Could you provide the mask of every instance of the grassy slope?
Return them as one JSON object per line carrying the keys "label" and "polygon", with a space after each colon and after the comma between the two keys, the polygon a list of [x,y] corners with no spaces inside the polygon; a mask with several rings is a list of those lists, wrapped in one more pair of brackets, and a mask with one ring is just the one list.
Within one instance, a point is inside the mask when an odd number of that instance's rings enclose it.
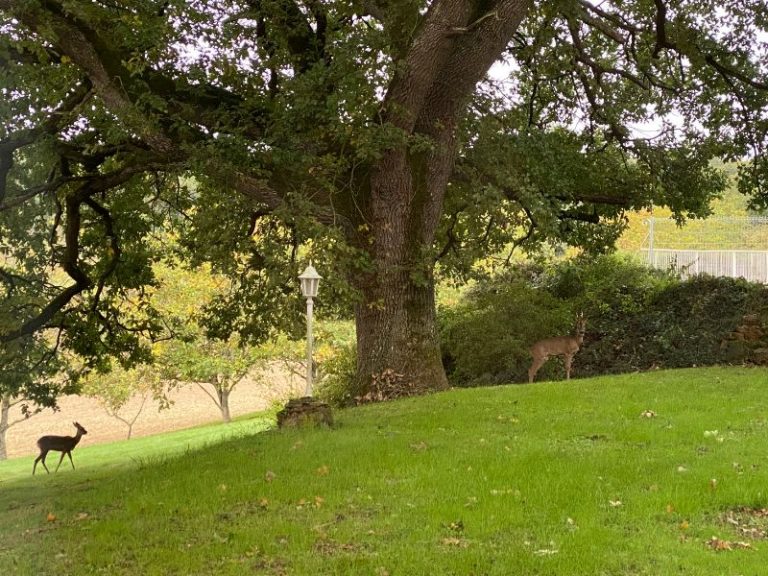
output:
{"label": "grassy slope", "polygon": [[[768,540],[751,541],[751,548],[717,552],[705,544],[714,535],[729,542],[747,539],[721,520],[722,511],[739,506],[768,507],[766,369],[712,369],[660,372],[543,384],[452,391],[434,396],[338,412],[336,430],[271,431],[164,457],[163,436],[141,447],[141,459],[125,454],[140,441],[77,450],[77,469],[32,478],[30,458],[0,464],[0,522],[0,565],[12,574],[384,574],[680,575],[763,574],[768,560]],[[655,411],[655,418],[640,416],[646,410]]]}

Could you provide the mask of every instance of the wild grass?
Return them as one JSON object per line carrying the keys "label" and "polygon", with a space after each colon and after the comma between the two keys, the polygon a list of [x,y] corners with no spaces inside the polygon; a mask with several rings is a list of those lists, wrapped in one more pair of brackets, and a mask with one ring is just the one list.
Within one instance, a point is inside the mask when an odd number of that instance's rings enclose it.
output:
{"label": "wild grass", "polygon": [[529,385],[462,390],[337,412],[335,429],[275,430],[186,446],[182,432],[172,450],[169,435],[104,446],[77,448],[75,472],[65,462],[58,474],[31,476],[32,457],[0,463],[0,565],[8,574],[215,575],[253,574],[490,575],[680,575],[763,574],[767,561],[768,460],[766,455],[768,370],[711,368],[660,372]]}

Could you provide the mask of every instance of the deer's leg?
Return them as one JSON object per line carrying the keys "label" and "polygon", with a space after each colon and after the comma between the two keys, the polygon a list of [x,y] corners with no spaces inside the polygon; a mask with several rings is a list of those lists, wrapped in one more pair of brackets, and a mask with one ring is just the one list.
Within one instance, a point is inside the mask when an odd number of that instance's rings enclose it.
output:
{"label": "deer's leg", "polygon": [[71,452],[70,450],[67,454],[71,463],[73,470],[75,469],[73,461],[71,454]]}
{"label": "deer's leg", "polygon": [[539,357],[534,355],[532,364],[528,371],[529,383],[532,383],[534,379],[536,374],[543,364],[547,361],[548,357],[546,356]]}
{"label": "deer's leg", "polygon": [[56,468],[55,472],[57,472],[62,462],[64,457],[67,452],[62,452],[61,455],[59,462]]}
{"label": "deer's leg", "polygon": [[35,461],[35,465],[33,467],[33,476],[34,474],[36,465],[38,461],[40,461],[48,474],[50,471],[47,467],[46,463],[47,451],[46,452],[42,452]]}
{"label": "deer's leg", "polygon": [[41,453],[35,460],[33,466],[33,475],[35,475],[36,469],[37,464],[42,460],[43,465],[45,468],[45,460],[44,462],[45,453]]}
{"label": "deer's leg", "polygon": [[566,374],[566,379],[570,381],[570,376],[573,357],[573,355],[571,354],[568,354],[564,355],[564,362]]}

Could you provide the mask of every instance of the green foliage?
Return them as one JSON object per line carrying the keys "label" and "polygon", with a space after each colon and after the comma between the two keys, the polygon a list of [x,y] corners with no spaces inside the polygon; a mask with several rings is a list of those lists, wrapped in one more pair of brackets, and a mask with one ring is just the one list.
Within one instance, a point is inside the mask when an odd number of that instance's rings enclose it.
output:
{"label": "green foliage", "polygon": [[111,368],[108,372],[88,374],[84,379],[80,391],[83,395],[97,398],[111,414],[117,414],[134,394],[151,394],[161,407],[167,407],[169,404],[164,383],[161,379],[158,371],[147,365],[142,365],[126,370],[118,365]]}
{"label": "green foliage", "polygon": [[[4,570],[14,575],[59,574],[63,576],[161,574],[198,574],[232,576],[244,574],[339,575],[459,575],[596,576],[763,574],[768,550],[760,536],[765,527],[765,373],[763,369],[713,368],[635,374],[524,386],[466,389],[335,412],[335,429],[273,430],[263,433],[264,418],[194,429],[100,446],[82,445],[77,448],[77,469],[31,477],[32,456],[0,463],[0,537]],[[733,520],[744,510],[754,510],[751,527]],[[731,550],[713,550],[712,537],[734,544]],[[735,542],[748,542],[749,549],[736,548]]]}
{"label": "green foliage", "polygon": [[[79,394],[94,398],[100,403],[107,413],[127,426],[127,439],[131,438],[133,426],[145,407],[147,400],[151,398],[157,403],[160,410],[170,407],[171,403],[168,393],[174,386],[176,382],[161,379],[159,370],[153,365],[141,365],[126,369],[115,362],[106,372],[91,372],[86,375],[79,390]],[[133,398],[141,398],[139,406],[130,415],[125,409],[127,404]]]}
{"label": "green foliage", "polygon": [[347,406],[355,402],[350,390],[353,390],[356,371],[357,355],[356,345],[352,342],[333,349],[333,353],[324,358],[320,366],[321,379],[317,384],[315,395],[322,400],[336,407]]}
{"label": "green foliage", "polygon": [[580,374],[615,373],[661,367],[681,367],[711,365],[731,361],[741,362],[748,359],[748,353],[736,358],[729,358],[720,343],[740,325],[745,314],[756,313],[763,316],[768,306],[768,294],[763,286],[736,279],[704,277],[697,277],[688,280],[671,283],[666,288],[655,293],[644,308],[622,318],[615,318],[608,315],[597,316],[593,328],[595,341],[584,347],[584,355],[579,357]]}
{"label": "green foliage", "polygon": [[458,305],[440,308],[440,331],[444,365],[453,385],[499,384],[520,379],[520,375],[525,373],[529,364],[528,346],[538,339],[567,329],[572,325],[573,311],[569,303],[558,299],[545,290],[533,287],[523,273],[511,273],[487,283],[479,283],[469,290]]}
{"label": "green foliage", "polygon": [[[195,267],[204,262],[229,279],[228,289],[211,299],[195,320],[209,338],[259,346],[281,332],[296,337],[301,333],[302,302],[295,277],[309,258],[323,263],[324,287],[316,304],[328,317],[350,318],[356,297],[370,305],[381,300],[377,290],[398,273],[414,288],[432,292],[434,262],[441,260],[441,274],[460,280],[471,277],[476,260],[522,247],[532,253],[548,243],[567,243],[598,254],[608,250],[623,228],[627,210],[666,204],[677,219],[703,215],[724,184],[711,159],[749,157],[738,184],[758,205],[765,202],[766,91],[764,62],[766,23],[760,2],[676,3],[629,0],[603,8],[573,1],[456,3],[444,0],[395,2],[200,2],[132,0],[128,2],[0,1],[0,342],[60,329],[47,351],[65,347],[92,369],[105,370],[112,357],[128,368],[149,360],[151,345],[166,329],[146,298],[156,280],[152,266],[171,250]],[[393,328],[393,341],[426,340],[413,346],[385,345],[359,352],[370,376],[397,362],[431,371],[424,389],[442,386],[433,328],[401,335]],[[510,59],[503,83],[483,78],[493,62]],[[403,295],[390,303],[393,319],[416,314]],[[367,328],[386,335],[390,321],[360,315]],[[632,128],[653,121],[661,130],[643,139]],[[433,322],[434,310],[425,305],[412,325]]]}
{"label": "green foliage", "polygon": [[[613,255],[566,260],[546,266],[531,266],[512,277],[495,277],[467,292],[459,304],[441,311],[441,336],[449,377],[458,385],[525,381],[530,359],[528,347],[540,338],[573,333],[575,313],[584,313],[588,323],[585,340],[574,362],[576,375],[582,376],[627,372],[663,367],[688,367],[749,360],[749,351],[734,359],[720,343],[739,326],[745,314],[756,314],[764,319],[768,310],[768,291],[762,285],[726,278],[696,277],[682,281],[668,273],[650,269],[626,256]],[[562,378],[561,362],[551,359],[542,369],[541,378]]]}
{"label": "green foliage", "polygon": [[233,339],[228,341],[212,340],[198,340],[191,342],[174,342],[165,347],[160,361],[167,373],[167,377],[181,381],[187,381],[216,384],[225,387],[233,387],[246,374],[257,358],[256,351],[248,347],[241,347],[237,341]]}
{"label": "green foliage", "polygon": [[619,253],[595,258],[584,256],[552,264],[546,271],[540,281],[552,294],[561,299],[572,299],[577,307],[587,314],[605,316],[617,319],[623,316],[641,313],[654,295],[676,281],[675,277],[666,272],[650,269],[632,257]]}

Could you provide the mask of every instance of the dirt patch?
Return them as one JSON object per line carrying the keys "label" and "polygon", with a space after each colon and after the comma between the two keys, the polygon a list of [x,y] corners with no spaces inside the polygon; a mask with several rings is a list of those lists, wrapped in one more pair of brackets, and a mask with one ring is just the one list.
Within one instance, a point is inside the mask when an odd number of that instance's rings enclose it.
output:
{"label": "dirt patch", "polygon": [[[128,429],[126,425],[108,414],[96,400],[79,396],[64,396],[59,401],[60,411],[47,410],[13,426],[7,432],[8,458],[37,454],[36,439],[45,434],[74,435],[73,421],[78,421],[89,431],[79,445],[84,446],[125,439]],[[173,403],[169,409],[158,411],[157,405],[148,400],[133,426],[133,437],[145,436],[222,420],[220,413],[211,398],[198,386],[193,384],[180,387],[170,395]],[[305,384],[303,380],[288,371],[274,366],[259,377],[249,377],[240,382],[229,397],[232,418],[269,408],[274,403],[284,403],[289,398],[303,395]],[[136,414],[141,404],[141,398],[134,396],[120,413],[129,420]],[[23,417],[17,405],[11,412],[11,421]]]}

